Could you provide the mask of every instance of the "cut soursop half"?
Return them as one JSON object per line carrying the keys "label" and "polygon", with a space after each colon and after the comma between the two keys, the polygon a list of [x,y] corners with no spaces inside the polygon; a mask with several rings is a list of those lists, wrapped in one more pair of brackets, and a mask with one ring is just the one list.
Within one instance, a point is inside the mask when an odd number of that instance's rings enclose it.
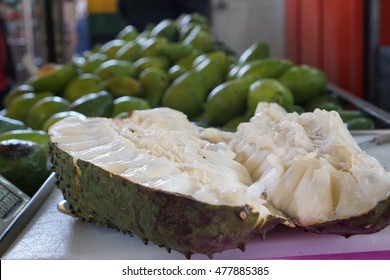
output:
{"label": "cut soursop half", "polygon": [[83,220],[100,223],[127,233],[134,233],[146,242],[150,240],[159,246],[181,252],[189,257],[192,253],[211,254],[233,248],[242,248],[249,239],[258,234],[262,236],[278,224],[301,227],[309,230],[347,235],[376,232],[390,224],[390,175],[377,160],[369,156],[359,148],[336,113],[319,110],[305,114],[287,113],[277,104],[260,103],[254,117],[247,123],[240,124],[235,134],[212,128],[201,128],[189,122],[183,113],[166,108],[136,111],[127,119],[92,118],[80,119],[69,117],[57,122],[49,130],[52,161],[58,184],[73,212]]}

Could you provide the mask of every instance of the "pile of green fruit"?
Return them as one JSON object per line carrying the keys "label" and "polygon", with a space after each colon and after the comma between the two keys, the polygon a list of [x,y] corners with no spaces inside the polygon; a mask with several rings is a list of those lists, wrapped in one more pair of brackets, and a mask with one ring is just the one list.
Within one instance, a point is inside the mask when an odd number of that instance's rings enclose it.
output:
{"label": "pile of green fruit", "polygon": [[[113,40],[103,43],[62,65],[49,64],[42,67],[37,75],[30,78],[23,84],[11,90],[4,99],[2,115],[10,122],[19,121],[22,128],[30,130],[28,134],[38,135],[45,134],[52,124],[70,115],[82,118],[89,117],[126,117],[134,110],[140,110],[158,107],[168,107],[185,113],[191,121],[205,127],[211,126],[234,130],[240,122],[249,121],[259,101],[276,102],[282,106],[289,112],[296,111],[300,113],[318,108],[337,110],[351,129],[373,128],[373,121],[361,111],[344,110],[326,89],[327,77],[321,70],[304,65],[296,65],[290,60],[270,57],[268,44],[262,41],[256,42],[240,55],[235,54],[214,38],[210,24],[206,18],[196,13],[183,15],[176,19],[166,19],[153,26],[141,31],[130,25],[121,30]],[[7,177],[4,168],[0,166],[0,173]],[[23,141],[33,141],[27,136]],[[23,182],[14,181],[19,186]]]}

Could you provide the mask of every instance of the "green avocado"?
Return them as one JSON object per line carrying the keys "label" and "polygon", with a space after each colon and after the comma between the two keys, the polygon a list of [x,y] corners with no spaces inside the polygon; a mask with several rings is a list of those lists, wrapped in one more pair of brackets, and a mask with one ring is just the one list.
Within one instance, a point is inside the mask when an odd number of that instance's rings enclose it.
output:
{"label": "green avocado", "polygon": [[147,100],[146,100],[142,98],[130,96],[123,96],[118,98],[113,101],[113,108],[112,112],[111,117],[116,117],[125,115],[126,116],[130,115],[132,111],[136,110],[140,110],[151,109],[151,107]]}
{"label": "green avocado", "polygon": [[113,97],[109,92],[105,91],[99,91],[101,92],[87,94],[77,99],[70,105],[69,110],[72,111],[78,112],[88,117],[110,117],[113,107]]}
{"label": "green avocado", "polygon": [[106,55],[110,58],[115,58],[116,54],[116,52],[128,41],[126,41],[122,39],[114,39],[104,43],[100,48],[99,52],[100,52]]}
{"label": "green avocado", "polygon": [[128,24],[130,25],[125,26],[122,30],[119,31],[116,37],[116,39],[120,39],[128,41],[133,41],[138,36],[139,32],[135,26]]}
{"label": "green avocado", "polygon": [[348,130],[368,130],[375,129],[375,122],[371,119],[367,117],[358,117],[346,121],[345,123]]}
{"label": "green avocado", "polygon": [[234,63],[236,64],[231,64],[228,69],[227,72],[226,76],[226,80],[232,80],[237,78],[238,76],[238,74],[242,67],[243,67],[247,64],[240,64]]}
{"label": "green avocado", "polygon": [[348,110],[344,109],[346,110],[340,110],[339,113],[340,116],[343,121],[346,122],[356,118],[364,117],[368,118],[369,116],[368,114],[360,110]]}
{"label": "green avocado", "polygon": [[165,92],[163,97],[162,104],[164,107],[168,107],[182,112],[190,118],[199,114],[202,109],[203,103],[206,97],[206,92],[203,81],[203,77],[200,73],[193,71],[188,71],[180,76],[175,80],[172,83]]}
{"label": "green avocado", "polygon": [[172,81],[179,77],[181,75],[188,71],[188,69],[187,69],[182,66],[176,64],[172,66],[168,69],[168,75],[170,79]]}
{"label": "green avocado", "polygon": [[224,81],[224,75],[225,77],[224,68],[217,62],[212,60],[212,59],[207,58],[204,60],[195,67],[194,70],[201,74],[203,78],[204,82],[205,89],[208,93],[209,92]]}
{"label": "green avocado", "polygon": [[86,116],[78,112],[72,111],[62,111],[64,112],[60,112],[56,113],[48,118],[44,123],[42,127],[42,129],[44,132],[48,132],[51,126],[58,121],[63,119],[69,117],[84,119],[86,118]]}
{"label": "green avocado", "polygon": [[134,64],[139,73],[150,67],[157,67],[162,69],[166,71],[168,70],[171,64],[168,58],[160,55],[161,56],[150,56],[142,57],[135,61]]}
{"label": "green avocado", "polygon": [[287,112],[291,112],[293,109],[294,102],[292,94],[289,89],[282,84],[276,79],[267,78],[265,79],[261,79],[255,82],[251,85],[249,89],[248,100],[248,113],[252,116],[254,115],[257,108],[259,102],[277,103],[283,107]]}
{"label": "green avocado", "polygon": [[94,72],[94,73],[98,75],[101,79],[106,80],[112,77],[116,76],[123,75],[131,77],[136,77],[138,74],[137,68],[134,66],[132,62],[124,60],[115,59],[111,59],[102,63],[98,66]]}
{"label": "green avocado", "polygon": [[258,42],[253,43],[250,47],[243,52],[239,58],[239,63],[244,63],[256,60],[268,58],[269,56],[269,47],[267,42],[262,41],[258,41]]}
{"label": "green avocado", "polygon": [[24,123],[24,122],[14,119],[4,116],[0,115],[0,133],[1,133],[14,130],[17,129],[22,129],[26,128],[26,125]]}
{"label": "green avocado", "polygon": [[159,55],[167,57],[171,63],[174,63],[183,58],[189,55],[193,52],[194,48],[192,46],[183,44],[182,42],[170,42],[164,45],[163,45],[156,50],[156,55]]}
{"label": "green avocado", "polygon": [[319,103],[318,109],[320,109],[330,111],[334,111],[339,112],[343,110],[342,107],[338,104],[330,101],[326,101],[320,104]]}
{"label": "green avocado", "polygon": [[141,57],[144,57],[155,56],[158,49],[162,46],[169,43],[169,42],[166,38],[162,37],[153,37],[143,41],[139,40],[138,42],[140,43],[141,47],[141,53],[142,53]]}
{"label": "green avocado", "polygon": [[313,111],[317,108],[321,108],[322,104],[328,102],[330,102],[338,105],[341,106],[341,102],[340,97],[335,94],[327,92],[324,92],[320,94],[319,95],[309,99],[308,101],[301,105],[307,111]]}
{"label": "green avocado", "polygon": [[278,78],[289,69],[289,68],[293,66],[293,62],[287,59],[269,58],[257,60],[250,62],[241,68],[237,73],[237,77],[241,78],[245,76],[252,75],[256,75],[260,78]]}
{"label": "green avocado", "polygon": [[252,83],[256,81],[256,78],[252,76],[245,77],[247,78],[238,79],[227,81],[221,84],[212,90],[209,95],[206,101],[205,110],[206,116],[209,123],[214,126],[221,126],[229,121],[234,118],[244,114],[247,110],[247,101],[249,92],[249,88]]}
{"label": "green avocado", "polygon": [[36,102],[31,108],[28,113],[26,123],[30,128],[37,129],[41,129],[45,121],[49,118],[56,113],[68,110],[70,103],[69,101],[61,97],[57,96],[48,96]]}
{"label": "green avocado", "polygon": [[85,94],[99,91],[104,90],[104,86],[101,79],[98,75],[91,73],[83,73],[68,83],[63,92],[63,97],[71,102],[84,95]]}
{"label": "green avocado", "polygon": [[104,62],[108,60],[109,60],[108,56],[102,53],[94,53],[92,54],[91,54],[87,57],[86,58],[85,62],[80,65],[80,69],[82,73],[94,73],[97,68]]}
{"label": "green avocado", "polygon": [[152,107],[157,107],[161,105],[162,99],[165,91],[169,86],[171,81],[168,73],[160,68],[156,67],[149,67],[140,73],[139,80],[144,91],[146,99]]}
{"label": "green avocado", "polygon": [[33,106],[35,104],[40,100],[50,96],[54,96],[55,95],[51,92],[43,92],[39,93],[26,93],[21,95],[17,97],[11,102],[7,108],[6,116],[10,118],[19,120],[25,122],[27,121],[28,116],[29,112]]}
{"label": "green avocado", "polygon": [[194,50],[188,55],[178,60],[175,64],[187,69],[190,69],[194,60],[202,54],[197,50]]}
{"label": "green avocado", "polygon": [[165,38],[170,41],[177,41],[178,35],[178,27],[174,20],[169,19],[165,19],[161,21],[151,30],[151,35],[155,37],[161,37]]}
{"label": "green avocado", "polygon": [[192,64],[192,67],[196,67],[205,60],[208,59],[219,65],[224,74],[226,75],[229,69],[230,63],[229,59],[226,53],[225,53],[221,51],[214,51],[212,52],[211,52],[200,55],[196,58],[194,60]]}
{"label": "green avocado", "polygon": [[59,66],[53,70],[39,76],[33,76],[27,80],[27,84],[31,86],[35,89],[35,92],[51,91],[57,94],[61,94],[63,90],[67,83],[74,79],[77,75],[77,70],[74,64],[68,63],[70,64],[64,64]]}
{"label": "green avocado", "polygon": [[141,49],[141,45],[136,41],[130,41],[126,43],[116,52],[116,54],[115,55],[117,59],[123,60],[127,60],[133,62],[141,57],[142,53]]}
{"label": "green avocado", "polygon": [[189,35],[193,30],[197,29],[210,33],[212,29],[210,25],[207,23],[197,23],[191,20],[189,21],[184,21],[180,23],[178,28],[179,32],[178,37],[178,41],[184,41]]}
{"label": "green avocado", "polygon": [[141,84],[138,79],[133,78],[131,77],[125,76],[119,75],[121,76],[115,76],[110,78],[106,80],[105,86],[108,92],[112,94],[115,99],[115,97],[126,96],[136,96],[140,97],[143,96],[143,90]]}
{"label": "green avocado", "polygon": [[243,122],[248,122],[250,118],[249,116],[245,114],[234,118],[230,120],[222,126],[222,129],[229,131],[233,131],[233,132],[237,130],[238,125]]}
{"label": "green avocado", "polygon": [[325,72],[318,68],[313,67],[306,65],[294,65],[288,69],[278,78],[284,85],[288,87],[293,94],[295,102],[298,104],[303,104],[314,98],[323,94],[326,90],[327,80],[327,76]]}
{"label": "green avocado", "polygon": [[25,93],[31,93],[35,92],[35,89],[31,86],[26,84],[22,84],[13,88],[9,91],[6,94],[3,99],[3,107],[7,108],[12,101],[12,100],[21,95]]}
{"label": "green avocado", "polygon": [[31,141],[38,144],[39,145],[48,152],[49,152],[48,142],[49,140],[47,132],[46,132],[42,130],[36,130],[28,128],[29,129],[18,129],[1,133],[0,136],[0,141],[9,140],[13,139],[16,140],[22,140]]}
{"label": "green avocado", "polygon": [[213,37],[212,37],[211,33],[201,29],[199,26],[196,26],[182,42],[186,45],[190,45],[196,49],[200,51],[205,53],[210,52],[215,50],[215,46]]}
{"label": "green avocado", "polygon": [[51,173],[51,165],[50,165],[48,149],[39,144],[32,141],[15,139],[6,140],[0,141],[0,174],[6,178],[24,192],[30,196],[34,195]]}

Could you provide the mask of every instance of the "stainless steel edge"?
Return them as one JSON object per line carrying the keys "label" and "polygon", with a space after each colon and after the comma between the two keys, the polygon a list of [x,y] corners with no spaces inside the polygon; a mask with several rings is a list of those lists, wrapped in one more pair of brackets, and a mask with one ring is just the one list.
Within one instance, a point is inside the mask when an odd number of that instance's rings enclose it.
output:
{"label": "stainless steel edge", "polygon": [[366,112],[377,119],[382,121],[388,125],[390,126],[390,113],[376,106],[371,103],[360,98],[339,87],[332,84],[328,84],[328,88],[332,91],[338,95],[358,108]]}
{"label": "stainless steel edge", "polygon": [[35,214],[44,201],[55,187],[55,175],[56,174],[52,173],[35,194],[20,212],[11,224],[7,228],[1,237],[0,248],[0,257],[4,254],[24,228],[29,222]]}

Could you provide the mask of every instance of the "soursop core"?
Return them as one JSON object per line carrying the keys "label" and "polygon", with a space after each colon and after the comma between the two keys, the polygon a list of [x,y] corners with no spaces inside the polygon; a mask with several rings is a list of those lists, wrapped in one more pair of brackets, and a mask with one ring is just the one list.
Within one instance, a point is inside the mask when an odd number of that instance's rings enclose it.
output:
{"label": "soursop core", "polygon": [[201,128],[189,122],[184,114],[167,108],[159,108],[134,112],[130,118],[124,119],[89,118],[83,120],[69,117],[56,123],[49,130],[51,141],[74,158],[89,162],[107,171],[143,186],[181,194],[209,204],[237,206],[249,205],[259,212],[262,217],[275,213],[271,204],[290,218],[302,225],[309,225],[336,219],[360,215],[375,207],[379,202],[387,199],[390,194],[390,175],[377,160],[361,150],[345,127],[337,113],[320,110],[299,115],[295,113],[287,113],[277,104],[260,103],[254,117],[247,123],[240,124],[236,133],[225,132],[212,128]]}

